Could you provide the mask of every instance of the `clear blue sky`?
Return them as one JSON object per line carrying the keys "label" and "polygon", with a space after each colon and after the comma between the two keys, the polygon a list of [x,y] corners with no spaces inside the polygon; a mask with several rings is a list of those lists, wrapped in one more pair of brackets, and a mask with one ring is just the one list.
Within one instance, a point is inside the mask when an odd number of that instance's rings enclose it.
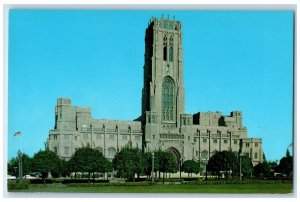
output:
{"label": "clear blue sky", "polygon": [[15,132],[22,131],[22,150],[31,156],[40,149],[43,149],[49,130],[54,128],[54,108],[58,97],[70,97],[75,106],[92,106],[92,117],[98,119],[109,119],[132,120],[141,114],[141,95],[143,79],[144,49],[144,33],[149,20],[152,16],[161,17],[162,13],[181,21],[183,28],[183,42],[185,101],[186,113],[213,111],[219,111],[226,115],[235,110],[241,110],[243,114],[243,123],[248,129],[248,137],[263,138],[263,149],[268,160],[279,160],[285,153],[288,145],[292,142],[293,56],[293,12],[257,11],[119,11],[100,10],[96,11],[38,10],[11,10],[9,14],[9,51],[8,84],[8,158],[16,157],[19,144],[17,138],[13,136]]}

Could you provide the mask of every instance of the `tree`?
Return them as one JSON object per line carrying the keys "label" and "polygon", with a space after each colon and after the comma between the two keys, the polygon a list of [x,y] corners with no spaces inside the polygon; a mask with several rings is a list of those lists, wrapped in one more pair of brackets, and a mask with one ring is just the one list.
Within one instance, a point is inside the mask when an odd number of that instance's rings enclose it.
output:
{"label": "tree", "polygon": [[277,170],[278,164],[278,160],[275,161],[269,161],[268,164],[270,168],[271,175],[269,176],[272,177],[270,176],[274,177],[274,173],[279,171],[277,171],[278,169]]}
{"label": "tree", "polygon": [[255,166],[254,167],[254,176],[259,177],[270,177],[271,175],[271,168],[269,164],[270,163],[265,162],[267,161],[262,161],[264,162],[258,164]]}
{"label": "tree", "polygon": [[168,152],[165,152],[160,150],[157,152],[154,153],[157,154],[158,168],[159,171],[162,172],[163,172],[163,182],[164,184],[165,174],[166,173],[174,173],[178,171],[179,166],[174,155],[172,153]]}
{"label": "tree", "polygon": [[286,157],[291,157],[290,151],[287,149],[286,153]]}
{"label": "tree", "polygon": [[290,154],[288,150],[287,149],[286,156],[281,159],[277,168],[278,171],[287,175],[287,177],[290,177],[293,171],[293,158]]}
{"label": "tree", "polygon": [[39,152],[34,154],[33,159],[33,170],[42,174],[42,179],[44,179],[44,183],[45,183],[45,179],[47,176],[49,172],[53,175],[55,176],[59,174],[61,169],[61,166],[59,157],[53,152],[49,150],[44,150],[46,151],[39,151]]}
{"label": "tree", "polygon": [[[147,152],[145,153],[144,154],[144,155],[146,162],[145,174],[149,177],[151,176],[152,168],[152,152]],[[158,163],[157,159],[158,157],[154,155],[154,170],[155,172],[158,171]]]}
{"label": "tree", "polygon": [[251,177],[253,172],[253,165],[251,159],[247,156],[242,156],[241,159],[242,157],[241,161],[242,165],[242,173],[244,177]]}
{"label": "tree", "polygon": [[61,167],[60,175],[65,177],[69,175],[71,171],[70,170],[69,166],[69,162],[63,159],[60,161],[60,169]]}
{"label": "tree", "polygon": [[[27,154],[23,153],[22,156],[22,161],[23,175],[25,175],[25,176],[31,172],[32,172],[32,160]],[[13,157],[8,163],[8,174],[15,176],[19,175],[18,174],[19,161],[19,157]]]}
{"label": "tree", "polygon": [[[159,179],[160,177],[160,172],[161,172],[159,168],[160,168],[159,165],[160,160],[164,154],[164,151],[160,150],[156,150],[158,151],[153,151],[154,153],[154,172],[159,172]],[[148,176],[152,175],[151,174],[152,168],[152,152],[147,152],[144,154],[146,161],[146,169],[145,171]]]}
{"label": "tree", "polygon": [[184,162],[182,166],[182,171],[188,173],[192,175],[192,173],[198,174],[200,171],[200,163],[193,160],[188,160]]}
{"label": "tree", "polygon": [[[104,161],[104,167],[102,171],[101,172],[107,173],[108,172],[112,172],[113,170],[112,162],[106,159]],[[108,174],[107,177],[108,179]]]}
{"label": "tree", "polygon": [[154,151],[154,171],[156,172],[158,171],[159,176],[158,176],[160,180],[161,176],[161,172],[162,172],[160,168],[161,162],[162,157],[165,155],[165,152],[160,149],[156,151]]}
{"label": "tree", "polygon": [[120,152],[117,153],[113,160],[113,167],[118,173],[121,177],[125,177],[129,181],[135,181],[135,174],[139,175],[138,176],[142,173],[143,173],[146,168],[146,161],[142,152],[139,148],[135,147],[136,148],[132,148],[131,145],[126,145],[126,146],[122,148]]}
{"label": "tree", "polygon": [[18,169],[17,171],[18,167],[18,158],[16,157],[12,157],[14,158],[10,159],[7,166],[8,172],[9,175],[16,176],[18,175]]}
{"label": "tree", "polygon": [[239,170],[239,167],[238,154],[231,151],[220,151],[222,152],[217,152],[209,159],[207,167],[208,171],[211,171],[213,174],[218,176],[219,178],[221,174],[221,171],[226,173],[225,174],[226,179],[227,179],[231,171],[233,174],[237,174]]}
{"label": "tree", "polygon": [[106,161],[108,161],[99,150],[93,149],[88,146],[87,147],[83,147],[77,150],[71,158],[69,162],[69,167],[70,171],[75,172],[88,172],[89,180],[90,180],[91,173],[93,173],[93,178],[95,181],[95,177],[94,172],[100,172],[104,173],[105,172],[110,171],[109,165],[111,165]]}
{"label": "tree", "polygon": [[263,161],[267,161],[266,158],[264,151],[263,154]]}

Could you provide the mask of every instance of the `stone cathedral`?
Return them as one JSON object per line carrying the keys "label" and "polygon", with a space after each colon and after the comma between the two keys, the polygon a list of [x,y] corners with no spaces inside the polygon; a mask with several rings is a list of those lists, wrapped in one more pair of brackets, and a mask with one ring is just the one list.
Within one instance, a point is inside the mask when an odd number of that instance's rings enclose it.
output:
{"label": "stone cathedral", "polygon": [[133,121],[109,120],[92,118],[92,112],[90,107],[82,107],[72,106],[70,98],[58,98],[55,110],[55,124],[54,129],[50,130],[47,143],[50,150],[57,153],[59,157],[68,160],[78,148],[88,145],[101,151],[105,157],[111,160],[122,147],[128,144],[138,147],[144,151],[151,151],[160,149],[172,152],[179,162],[187,160],[206,161],[217,151],[229,150],[242,153],[250,157],[254,165],[263,161],[262,138],[247,138],[247,128],[242,125],[242,111],[234,111],[227,115],[217,112],[200,112],[193,114],[185,114],[185,105],[183,73],[182,40],[181,22],[175,20],[152,18],[149,23],[145,35],[145,48],[144,81],[142,92],[142,105],[141,116]]}

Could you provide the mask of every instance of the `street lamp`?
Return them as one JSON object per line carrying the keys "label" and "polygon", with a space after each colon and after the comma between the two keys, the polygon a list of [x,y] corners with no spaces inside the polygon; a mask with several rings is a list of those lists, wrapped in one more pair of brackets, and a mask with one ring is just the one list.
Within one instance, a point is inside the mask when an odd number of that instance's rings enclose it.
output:
{"label": "street lamp", "polygon": [[239,156],[240,158],[240,170],[239,168],[240,174],[240,180],[242,180],[242,164],[241,160],[243,156],[243,155],[241,152]]}
{"label": "street lamp", "polygon": [[179,164],[180,173],[180,179],[181,179],[182,165],[182,160],[181,158],[179,163],[180,165]]}
{"label": "street lamp", "polygon": [[14,171],[16,172],[14,172],[17,177],[17,168],[19,167],[14,167]]}
{"label": "street lamp", "polygon": [[22,162],[22,153],[19,149],[18,153],[19,161],[19,182],[22,182],[23,173]]}
{"label": "street lamp", "polygon": [[206,158],[205,169],[206,175],[205,180],[207,180],[207,167],[208,161],[208,157],[206,156],[205,160]]}
{"label": "street lamp", "polygon": [[152,183],[154,183],[154,152],[152,152]]}

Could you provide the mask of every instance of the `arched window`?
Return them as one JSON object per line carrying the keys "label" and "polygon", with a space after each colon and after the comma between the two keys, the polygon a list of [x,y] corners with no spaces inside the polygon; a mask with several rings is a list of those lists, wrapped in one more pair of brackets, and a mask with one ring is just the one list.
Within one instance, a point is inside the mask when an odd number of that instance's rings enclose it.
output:
{"label": "arched window", "polygon": [[162,88],[162,120],[165,121],[173,121],[174,119],[174,83],[171,77],[165,77],[163,81]]}
{"label": "arched window", "polygon": [[170,47],[169,50],[169,61],[173,61],[173,47]]}
{"label": "arched window", "polygon": [[166,61],[167,59],[167,37],[165,34],[163,41],[163,60]]}
{"label": "arched window", "polygon": [[173,38],[172,36],[169,40],[169,61],[173,61]]}
{"label": "arched window", "polygon": [[203,150],[201,153],[201,158],[204,159],[208,158],[208,151],[207,150]]}

